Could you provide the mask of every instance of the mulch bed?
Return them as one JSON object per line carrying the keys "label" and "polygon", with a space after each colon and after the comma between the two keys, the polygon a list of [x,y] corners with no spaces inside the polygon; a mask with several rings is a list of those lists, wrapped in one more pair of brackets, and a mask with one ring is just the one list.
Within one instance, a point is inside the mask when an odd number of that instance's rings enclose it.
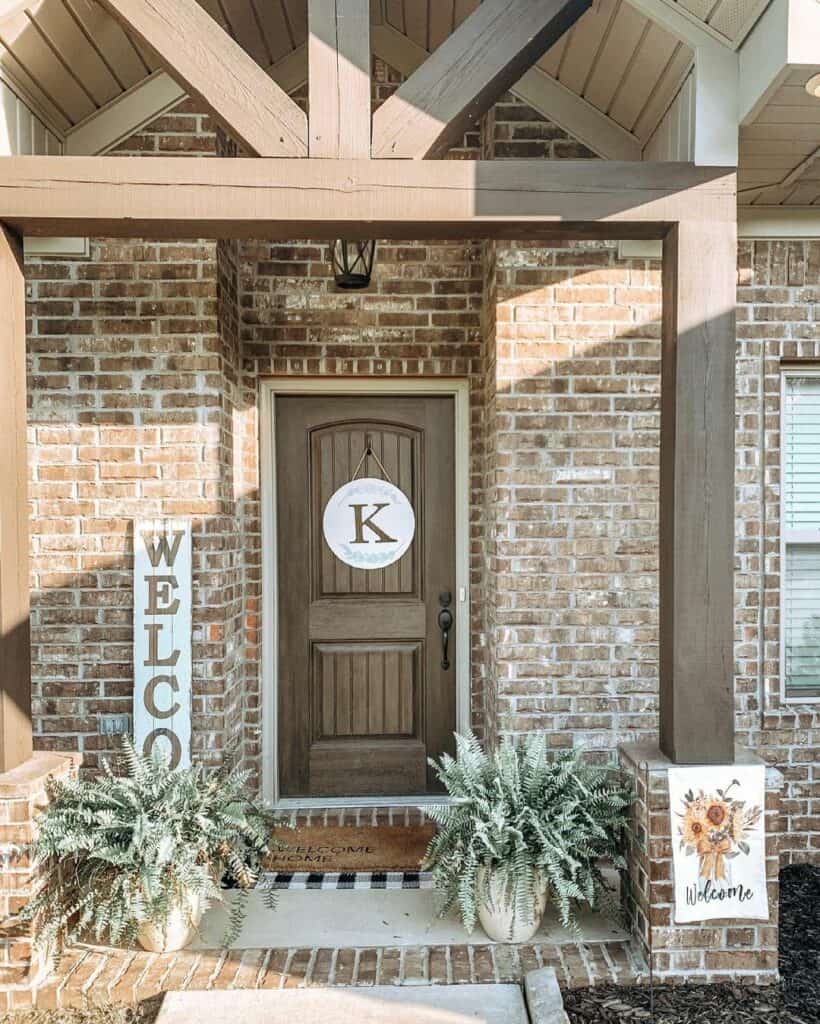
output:
{"label": "mulch bed", "polygon": [[715,985],[686,984],[673,987],[664,986],[631,988],[608,985],[565,992],[565,1006],[572,1024],[631,1024],[645,1021],[649,1024],[820,1024],[820,869],[805,864],[785,868],[780,877],[780,967],[782,982],[776,986],[757,987],[727,984]]}

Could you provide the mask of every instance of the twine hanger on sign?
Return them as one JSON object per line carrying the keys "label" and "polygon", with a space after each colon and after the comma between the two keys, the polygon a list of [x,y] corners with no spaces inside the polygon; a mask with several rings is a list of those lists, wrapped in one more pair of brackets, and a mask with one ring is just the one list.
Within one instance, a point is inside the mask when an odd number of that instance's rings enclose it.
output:
{"label": "twine hanger on sign", "polygon": [[371,442],[368,440],[367,444],[353,475],[352,480],[357,479],[368,456],[374,459],[387,482],[392,485],[392,480],[390,476],[372,446]]}

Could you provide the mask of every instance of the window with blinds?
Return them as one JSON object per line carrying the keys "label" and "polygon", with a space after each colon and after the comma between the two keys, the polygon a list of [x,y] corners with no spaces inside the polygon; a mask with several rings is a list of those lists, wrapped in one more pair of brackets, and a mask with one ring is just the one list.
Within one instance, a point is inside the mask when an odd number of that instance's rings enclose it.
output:
{"label": "window with blinds", "polygon": [[807,700],[820,698],[820,374],[788,371],[783,376],[781,427],[782,462],[781,494],[781,675],[786,700]]}

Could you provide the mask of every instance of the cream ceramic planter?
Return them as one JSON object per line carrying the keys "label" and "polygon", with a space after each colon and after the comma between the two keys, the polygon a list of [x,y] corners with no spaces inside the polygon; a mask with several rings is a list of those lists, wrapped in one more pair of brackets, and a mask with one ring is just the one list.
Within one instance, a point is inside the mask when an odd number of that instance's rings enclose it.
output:
{"label": "cream ceramic planter", "polygon": [[[518,916],[513,923],[513,907],[505,905],[505,890],[504,877],[490,868],[480,867],[477,876],[478,902],[478,914],[481,925],[491,940],[501,942],[523,943],[529,941],[539,929],[546,906],[546,887],[540,885],[529,916],[525,918]],[[486,891],[487,877],[489,873],[489,895]]]}
{"label": "cream ceramic planter", "polygon": [[159,953],[169,953],[183,949],[191,940],[202,918],[201,900],[197,893],[186,893],[183,897],[183,905],[174,907],[166,922],[164,928],[148,921],[139,927],[137,934],[138,943],[147,951]]}

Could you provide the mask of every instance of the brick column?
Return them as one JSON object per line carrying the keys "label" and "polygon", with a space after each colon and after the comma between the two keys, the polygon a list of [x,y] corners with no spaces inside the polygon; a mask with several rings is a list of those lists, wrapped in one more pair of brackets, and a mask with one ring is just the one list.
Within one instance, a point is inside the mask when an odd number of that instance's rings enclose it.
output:
{"label": "brick column", "polygon": [[[627,853],[628,867],[624,883],[626,909],[634,938],[657,980],[676,981],[775,983],[778,977],[778,926],[780,806],[783,777],[777,769],[767,767],[765,816],[768,896],[770,917],[768,922],[722,919],[700,923],[675,924],[673,918],[674,889],[668,782],[669,761],[655,746],[627,745],[619,748],[619,764],[632,779],[637,797],[633,810],[632,832]],[[758,763],[756,755],[739,750],[737,764]]]}
{"label": "brick column", "polygon": [[46,785],[48,778],[64,779],[76,774],[80,762],[79,755],[36,751],[31,758],[13,770],[0,774],[0,911],[2,918],[0,925],[0,1010],[32,1004],[32,991],[47,967],[40,964],[33,952],[29,926],[21,922],[17,915],[31,893],[34,877],[24,846],[33,839],[36,816],[47,804]]}

